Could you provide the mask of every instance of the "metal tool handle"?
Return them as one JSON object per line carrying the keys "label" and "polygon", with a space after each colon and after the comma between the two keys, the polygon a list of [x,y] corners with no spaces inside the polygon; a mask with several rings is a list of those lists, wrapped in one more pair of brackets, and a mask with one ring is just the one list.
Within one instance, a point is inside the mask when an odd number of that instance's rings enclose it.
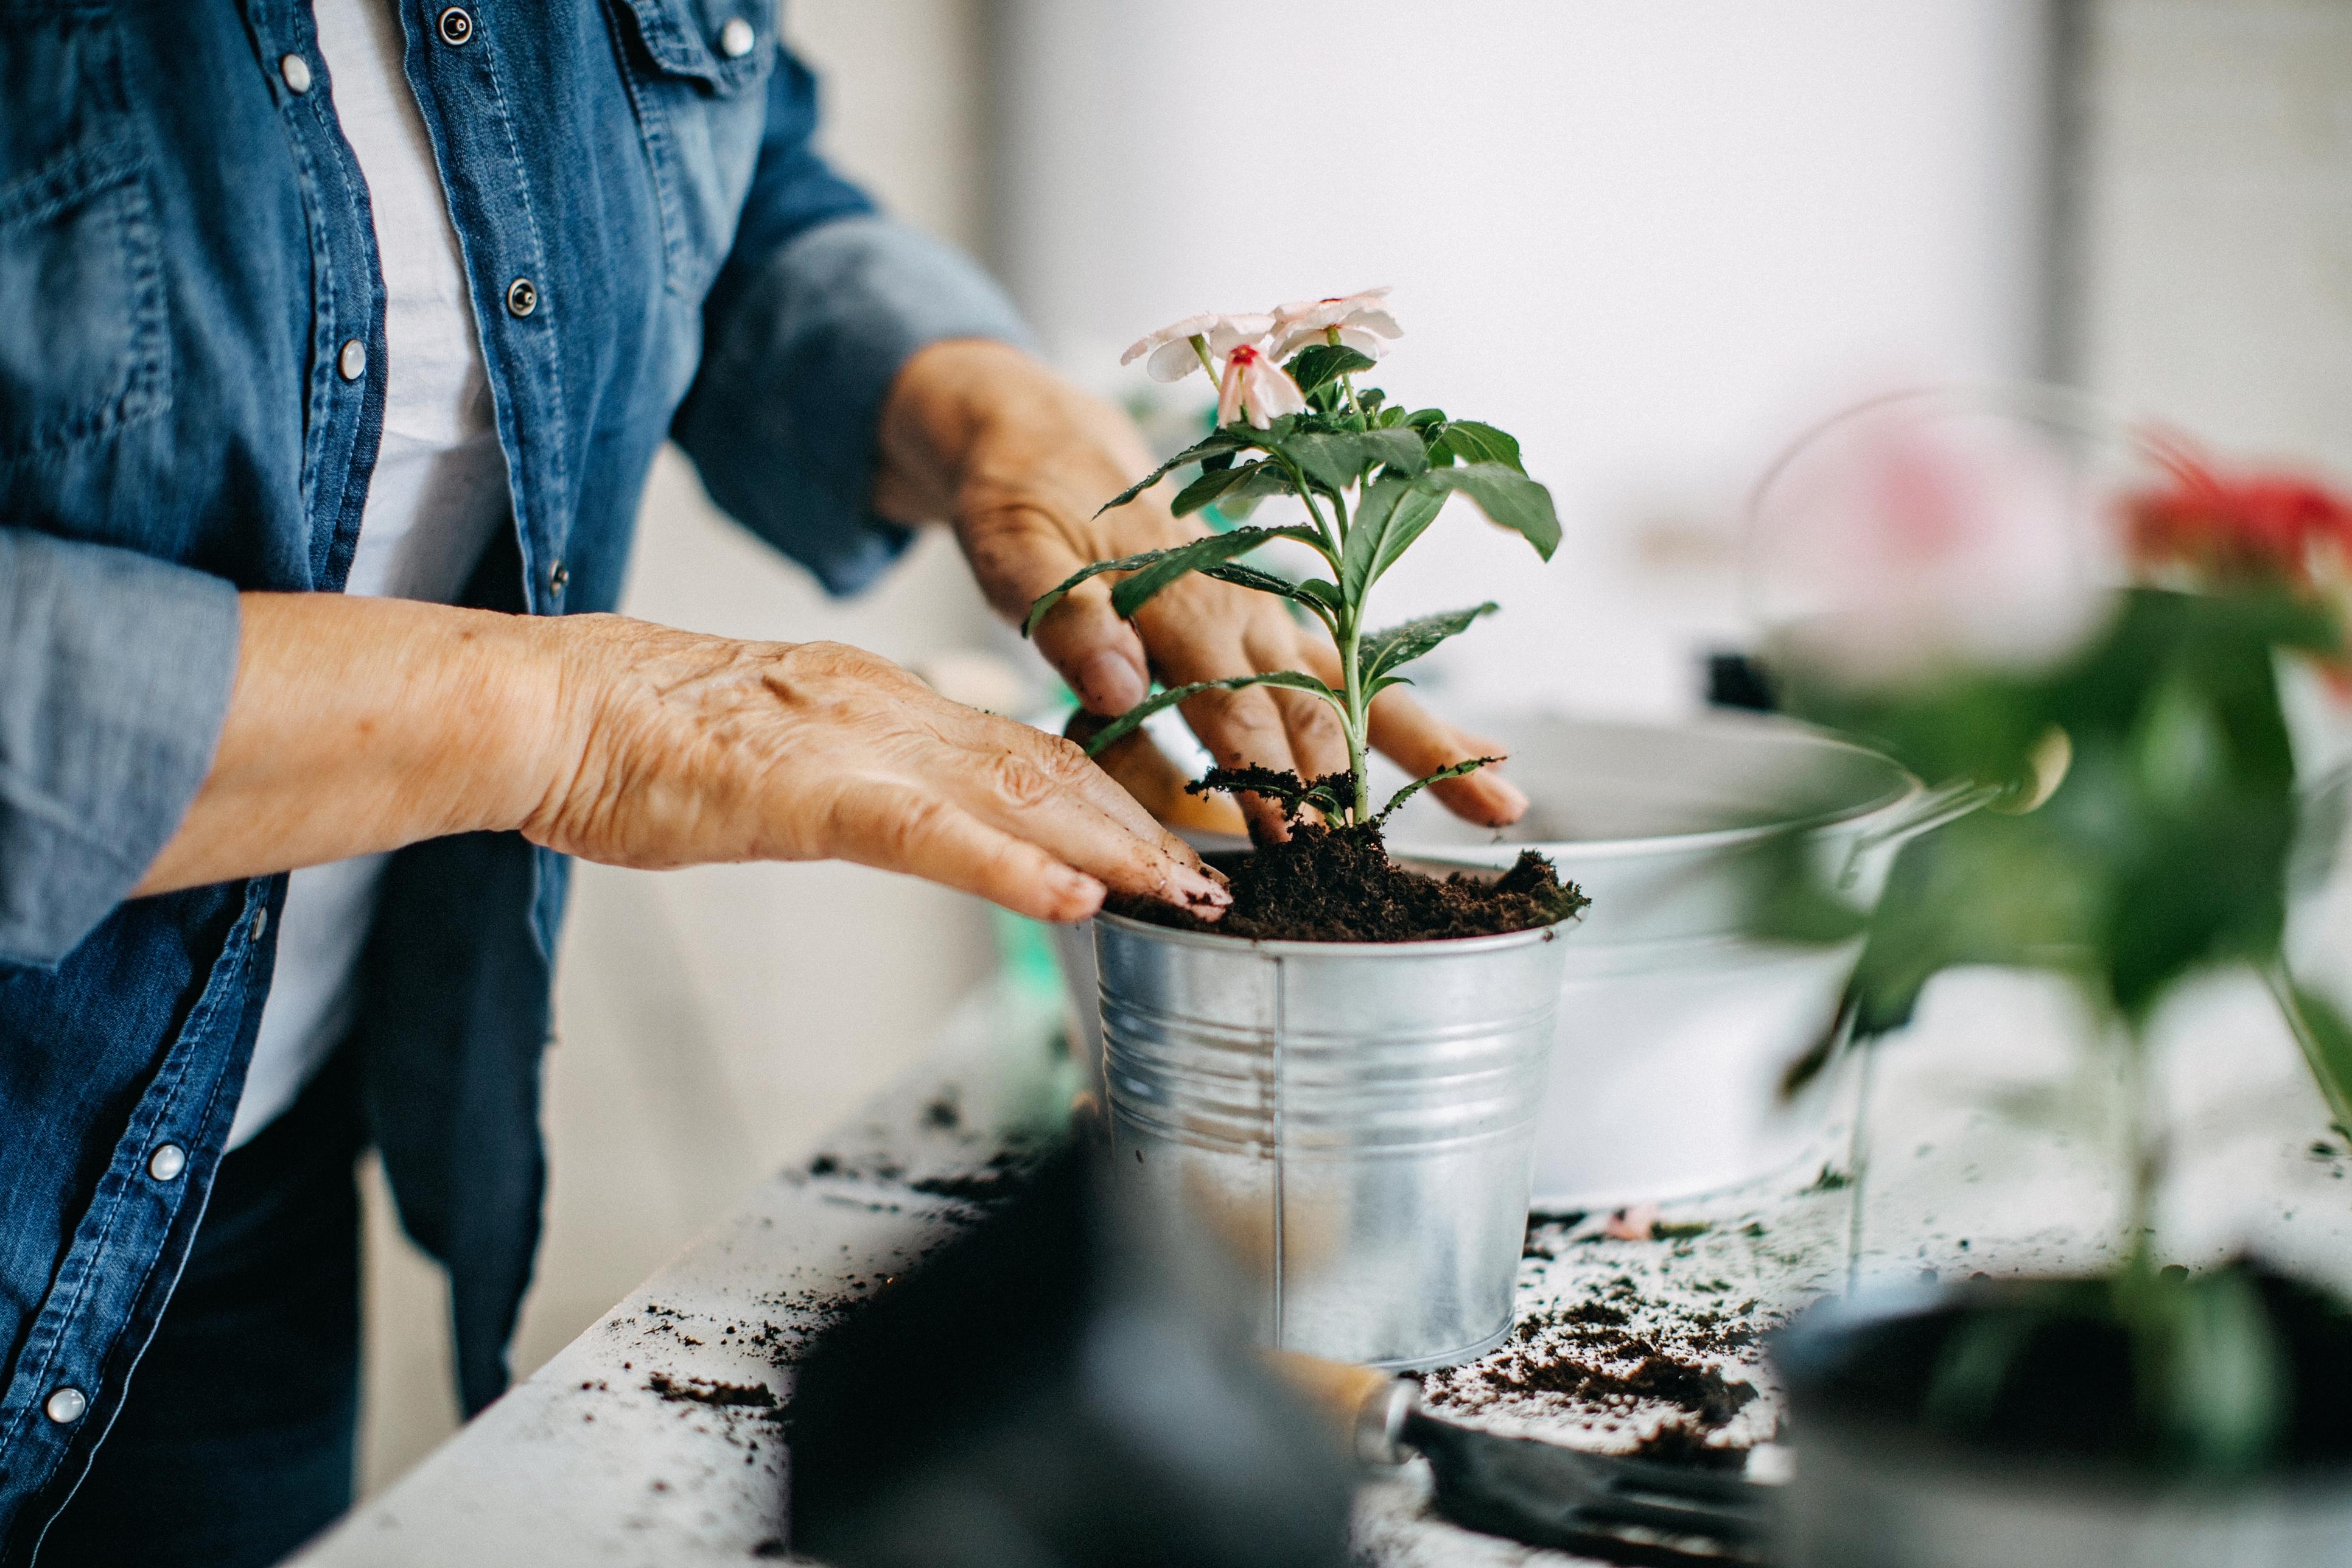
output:
{"label": "metal tool handle", "polygon": [[1402,1465],[1411,1455],[1400,1439],[1407,1418],[1417,1405],[1418,1393],[1414,1383],[1370,1367],[1335,1362],[1290,1351],[1274,1350],[1265,1352],[1269,1362],[1314,1411],[1327,1419],[1330,1427],[1360,1462],[1379,1466]]}

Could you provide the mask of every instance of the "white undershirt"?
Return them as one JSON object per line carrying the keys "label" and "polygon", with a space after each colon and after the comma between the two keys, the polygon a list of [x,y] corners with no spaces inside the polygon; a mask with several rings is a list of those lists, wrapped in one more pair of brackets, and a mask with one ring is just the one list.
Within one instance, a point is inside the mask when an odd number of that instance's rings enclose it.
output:
{"label": "white undershirt", "polygon": [[[446,603],[456,598],[489,539],[509,516],[508,480],[457,242],[425,124],[401,68],[404,37],[394,0],[314,0],[317,45],[328,66],[335,112],[367,183],[386,295],[387,364],[368,371],[386,377],[383,435],[344,592]],[[275,974],[227,1146],[243,1143],[289,1106],[351,1026],[356,963],[373,916],[386,857],[377,855],[294,871],[279,921]]]}

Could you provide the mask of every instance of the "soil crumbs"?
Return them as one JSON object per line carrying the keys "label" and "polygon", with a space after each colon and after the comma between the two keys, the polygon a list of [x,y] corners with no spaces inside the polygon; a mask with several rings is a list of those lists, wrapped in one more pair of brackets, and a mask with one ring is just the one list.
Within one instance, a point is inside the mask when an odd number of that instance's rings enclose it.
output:
{"label": "soil crumbs", "polygon": [[1246,856],[1211,858],[1230,878],[1234,904],[1213,923],[1160,900],[1116,894],[1108,904],[1114,912],[1176,929],[1213,931],[1245,939],[1328,942],[1407,942],[1499,934],[1551,925],[1580,911],[1590,901],[1573,882],[1563,882],[1549,859],[1528,850],[1496,880],[1458,871],[1442,879],[1404,868],[1390,860],[1378,826],[1333,828],[1297,821],[1283,844],[1263,844]]}

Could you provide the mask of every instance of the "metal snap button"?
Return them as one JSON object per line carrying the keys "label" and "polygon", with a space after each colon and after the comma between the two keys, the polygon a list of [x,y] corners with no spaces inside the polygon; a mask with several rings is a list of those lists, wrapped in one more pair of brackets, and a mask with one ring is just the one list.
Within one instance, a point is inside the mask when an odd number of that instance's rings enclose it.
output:
{"label": "metal snap button", "polygon": [[186,1163],[185,1152],[180,1145],[167,1142],[157,1147],[152,1154],[147,1168],[151,1176],[158,1182],[168,1183],[176,1179],[184,1170]]}
{"label": "metal snap button", "polygon": [[437,20],[437,30],[444,42],[452,47],[461,47],[469,42],[474,35],[474,21],[468,11],[460,6],[451,6],[441,12]]}
{"label": "metal snap button", "polygon": [[539,297],[535,284],[527,278],[518,278],[511,282],[506,293],[506,304],[510,313],[519,319],[528,317],[535,310]]}
{"label": "metal snap button", "polygon": [[53,1392],[45,1403],[44,1409],[48,1418],[58,1425],[71,1424],[87,1412],[88,1401],[83,1392],[74,1386],[62,1386]]}
{"label": "metal snap button", "polygon": [[559,559],[552,565],[549,574],[549,584],[551,592],[560,594],[567,588],[570,574],[566,563]]}
{"label": "metal snap button", "polygon": [[364,375],[367,365],[367,351],[364,342],[355,338],[344,342],[338,357],[338,369],[343,380],[355,382]]}
{"label": "metal snap button", "polygon": [[266,934],[268,927],[268,910],[266,906],[256,911],[250,931],[249,940],[257,943],[262,941]]}
{"label": "metal snap button", "polygon": [[299,54],[289,53],[281,58],[279,64],[282,79],[289,90],[299,96],[307,93],[312,84],[312,73],[305,59]]}
{"label": "metal snap button", "polygon": [[740,58],[750,53],[755,42],[755,32],[751,23],[740,16],[729,20],[721,28],[718,42],[720,54],[730,59]]}

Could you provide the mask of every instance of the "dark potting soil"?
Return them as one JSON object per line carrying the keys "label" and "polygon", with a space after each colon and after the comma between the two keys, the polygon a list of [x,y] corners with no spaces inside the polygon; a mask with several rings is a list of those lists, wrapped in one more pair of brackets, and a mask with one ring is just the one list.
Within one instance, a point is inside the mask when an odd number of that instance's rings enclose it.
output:
{"label": "dark potting soil", "polygon": [[[2128,1332],[2107,1310],[2105,1281],[2078,1279],[1982,1280],[1957,1289],[1949,1303],[1921,1314],[1869,1323],[1819,1348],[1782,1356],[1798,1426],[1821,1422],[1932,1440],[1974,1453],[2008,1458],[2062,1459],[2143,1475],[2194,1474],[2198,1466],[2161,1432],[2134,1416],[2140,1405]],[[2284,1433],[2270,1463],[2277,1470],[2342,1467],[2352,1460],[2352,1426],[2343,1413],[2352,1406],[2352,1315],[2320,1291],[2258,1269],[2253,1276],[2286,1365],[2288,1407]],[[2018,1344],[1989,1400],[1964,1424],[1929,1415],[1928,1393],[1962,1331],[1979,1325],[2010,1330]]]}
{"label": "dark potting soil", "polygon": [[1705,1430],[1686,1417],[1678,1415],[1666,1420],[1631,1451],[1633,1457],[1655,1463],[1686,1468],[1718,1470],[1744,1469],[1749,1452],[1748,1447],[1710,1443]]}
{"label": "dark potting soil", "polygon": [[1389,858],[1378,826],[1333,828],[1297,820],[1285,843],[1261,843],[1251,853],[1209,858],[1230,879],[1234,903],[1214,923],[1158,900],[1115,894],[1108,905],[1113,912],[1176,929],[1218,932],[1245,939],[1325,942],[1409,942],[1498,934],[1550,925],[1580,911],[1590,900],[1573,883],[1563,883],[1551,861],[1528,850],[1497,879],[1457,872],[1441,879],[1399,866]]}

